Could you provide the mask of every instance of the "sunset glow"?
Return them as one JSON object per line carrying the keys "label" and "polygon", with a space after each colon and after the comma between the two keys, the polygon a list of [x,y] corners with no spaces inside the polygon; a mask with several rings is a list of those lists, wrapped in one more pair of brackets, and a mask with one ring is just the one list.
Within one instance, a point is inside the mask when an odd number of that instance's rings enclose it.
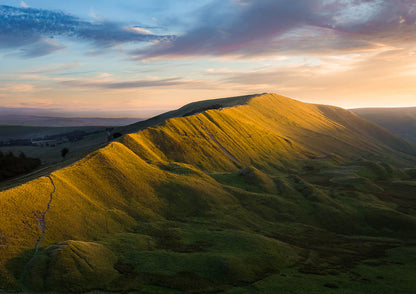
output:
{"label": "sunset glow", "polygon": [[401,0],[302,0],[298,1],[232,0],[170,1],[166,0],[138,1],[73,1],[7,0],[0,3],[0,107],[35,108],[64,112],[76,112],[81,115],[125,116],[140,117],[148,116],[179,107],[186,103],[203,99],[269,92],[277,93],[306,102],[328,104],[349,108],[356,107],[395,107],[416,105],[416,2]]}

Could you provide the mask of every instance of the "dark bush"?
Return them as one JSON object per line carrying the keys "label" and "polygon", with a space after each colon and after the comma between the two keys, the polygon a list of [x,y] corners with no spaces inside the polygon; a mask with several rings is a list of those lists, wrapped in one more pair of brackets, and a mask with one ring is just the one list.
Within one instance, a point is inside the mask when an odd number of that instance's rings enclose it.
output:
{"label": "dark bush", "polygon": [[40,159],[27,157],[22,151],[17,158],[11,151],[5,155],[0,151],[0,181],[15,177],[21,175],[25,174],[39,166],[41,163]]}
{"label": "dark bush", "polygon": [[205,107],[193,110],[184,114],[183,113],[183,117],[189,116],[194,114],[203,112],[207,110],[215,109],[219,109],[223,107],[221,104],[215,104],[213,105],[212,105]]}
{"label": "dark bush", "polygon": [[120,137],[123,135],[119,132],[117,132],[113,134],[113,138],[115,139]]}
{"label": "dark bush", "polygon": [[67,154],[69,152],[68,148],[63,148],[61,151],[61,156],[64,158]]}

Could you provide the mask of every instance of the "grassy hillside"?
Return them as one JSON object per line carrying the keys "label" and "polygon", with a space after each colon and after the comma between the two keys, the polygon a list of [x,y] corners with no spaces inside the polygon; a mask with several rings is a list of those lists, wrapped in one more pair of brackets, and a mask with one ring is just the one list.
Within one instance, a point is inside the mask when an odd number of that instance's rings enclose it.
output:
{"label": "grassy hillside", "polygon": [[205,293],[210,292],[253,293],[284,292],[297,293],[329,293],[340,287],[346,293],[395,293],[412,293],[415,283],[416,200],[414,196],[416,179],[416,150],[415,146],[343,109],[328,106],[305,104],[273,93],[242,98],[202,103],[208,110],[193,114],[183,108],[182,114],[136,133],[126,135],[72,165],[20,186],[0,193],[0,284],[2,289],[42,292],[84,292],[93,291],[155,293]]}
{"label": "grassy hillside", "polygon": [[[92,152],[108,144],[111,139],[116,138],[124,134],[137,132],[147,127],[155,126],[170,118],[187,116],[202,112],[208,109],[217,109],[220,107],[229,107],[246,103],[253,97],[258,95],[250,95],[237,97],[214,99],[191,103],[184,106],[179,109],[162,114],[155,117],[126,126],[112,127],[48,127],[18,126],[14,126],[6,125],[0,126],[0,150],[4,153],[12,152],[16,154],[23,152],[29,156],[40,159],[45,165],[41,168],[24,176],[6,181],[0,182],[0,190],[8,189],[31,180],[48,174],[60,168],[70,165]],[[88,134],[81,139],[74,142],[60,142],[57,144],[53,142],[45,146],[32,146],[29,144],[32,139],[39,139],[53,136],[64,137],[68,134],[81,131]],[[70,152],[64,159],[61,156],[61,150],[66,147]],[[18,144],[2,144],[11,140],[17,140]],[[49,123],[49,125],[54,125],[54,123]]]}
{"label": "grassy hillside", "polygon": [[372,108],[352,109],[351,111],[362,117],[371,121],[387,129],[393,133],[411,142],[416,143],[416,107],[409,107],[407,108]]}

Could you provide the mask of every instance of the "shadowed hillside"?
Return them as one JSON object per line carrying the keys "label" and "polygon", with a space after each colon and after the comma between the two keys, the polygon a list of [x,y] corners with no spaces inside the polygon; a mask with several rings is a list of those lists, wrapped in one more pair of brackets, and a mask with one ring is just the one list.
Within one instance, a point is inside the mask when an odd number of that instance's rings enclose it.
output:
{"label": "shadowed hillside", "polygon": [[[77,292],[104,290],[114,292],[139,291],[143,293],[199,293],[216,292],[239,293],[262,293],[266,290],[297,293],[329,293],[336,288],[343,288],[345,293],[391,293],[392,289],[409,294],[415,286],[416,260],[416,200],[414,196],[416,184],[416,147],[382,128],[340,108],[302,103],[276,94],[265,94],[203,102],[154,119],[146,124],[159,124],[124,136],[70,166],[15,188],[0,193],[2,221],[0,225],[0,286],[6,290]],[[136,131],[145,127],[142,122],[120,130],[124,132]]]}
{"label": "shadowed hillside", "polygon": [[409,107],[407,108],[372,108],[352,109],[351,111],[362,117],[367,119],[387,129],[393,133],[411,142],[416,143],[416,107]]}

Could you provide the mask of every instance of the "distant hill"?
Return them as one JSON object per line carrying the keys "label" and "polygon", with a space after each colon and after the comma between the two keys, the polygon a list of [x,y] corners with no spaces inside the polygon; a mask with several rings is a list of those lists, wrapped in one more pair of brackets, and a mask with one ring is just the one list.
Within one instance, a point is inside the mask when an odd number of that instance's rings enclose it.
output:
{"label": "distant hill", "polygon": [[55,127],[66,127],[89,126],[122,126],[127,125],[143,120],[139,118],[105,118],[83,117],[53,117],[41,116],[27,115],[5,114],[0,114],[0,125],[26,126]]}
{"label": "distant hill", "polygon": [[397,135],[414,143],[416,143],[416,107],[410,107],[406,108],[369,108],[351,109],[352,112],[373,122],[380,125]]}
{"label": "distant hill", "polygon": [[2,125],[0,125],[0,141],[19,140],[25,140],[38,139],[56,136],[62,135],[79,131],[90,133],[99,131],[104,132],[108,128],[104,127],[50,127],[28,126]]}
{"label": "distant hill", "polygon": [[416,286],[416,200],[414,196],[416,184],[416,145],[394,135],[385,129],[342,108],[304,103],[275,94],[262,94],[198,102],[143,122],[115,129],[124,135],[71,165],[17,187],[0,192],[0,288],[6,291],[77,293],[98,291],[106,292],[173,293],[331,293],[340,288],[346,293],[413,293]]}

